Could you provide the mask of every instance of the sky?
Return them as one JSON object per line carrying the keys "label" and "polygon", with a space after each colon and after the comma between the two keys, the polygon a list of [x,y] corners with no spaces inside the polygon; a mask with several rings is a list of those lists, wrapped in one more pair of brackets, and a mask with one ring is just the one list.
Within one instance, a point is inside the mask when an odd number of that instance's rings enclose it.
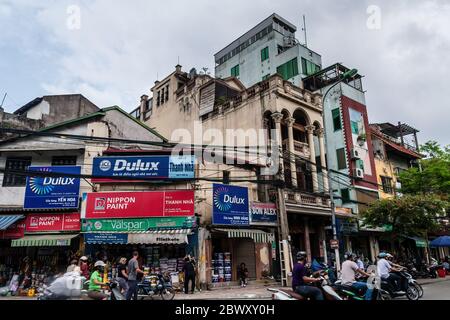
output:
{"label": "sky", "polygon": [[161,79],[173,71],[178,59],[184,70],[207,68],[213,74],[215,53],[274,12],[296,25],[298,30],[296,35],[300,42],[305,42],[301,29],[302,15],[306,14],[308,47],[322,56],[323,67],[339,62],[351,68],[357,68],[364,77],[363,81],[370,122],[404,122],[420,130],[419,139],[422,143],[432,138],[442,144],[450,144],[450,106],[446,79],[450,68],[450,1],[438,0],[285,0],[218,1],[204,0],[135,0],[131,1],[109,0],[57,0],[0,0],[0,102],[7,91],[3,107],[10,112],[37,97],[50,94],[81,93],[100,107],[118,105],[128,111],[138,107],[141,94],[147,94],[157,78]]}

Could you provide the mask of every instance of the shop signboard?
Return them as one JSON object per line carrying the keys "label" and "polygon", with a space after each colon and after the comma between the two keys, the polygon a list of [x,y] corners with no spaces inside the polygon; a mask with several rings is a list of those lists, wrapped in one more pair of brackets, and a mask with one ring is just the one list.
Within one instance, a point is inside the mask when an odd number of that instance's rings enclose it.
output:
{"label": "shop signboard", "polygon": [[0,232],[0,239],[16,239],[24,237],[25,227],[25,220],[21,220],[9,226],[7,229]]}
{"label": "shop signboard", "polygon": [[249,210],[248,189],[245,187],[241,187],[229,185],[217,184],[213,184],[213,224],[220,225],[249,225]]}
{"label": "shop signboard", "polygon": [[194,190],[177,190],[175,191],[160,191],[138,192],[102,192],[83,194],[82,212],[81,215],[83,219],[99,219],[122,218],[136,218],[161,217],[194,216]]}
{"label": "shop signboard", "polygon": [[70,231],[80,231],[80,213],[65,213],[63,214],[35,214],[27,216],[25,222],[25,232],[29,233],[40,232]]}
{"label": "shop signboard", "polygon": [[130,219],[88,219],[83,221],[82,226],[82,232],[140,232],[158,229],[168,229],[181,228],[192,229],[195,224],[195,216],[189,217],[160,217],[152,218]]}
{"label": "shop signboard", "polygon": [[[176,156],[163,155],[159,156],[145,156],[97,157],[93,159],[93,165],[92,176],[101,178],[93,178],[92,182],[124,182],[131,181],[135,178],[144,179],[142,178],[153,179],[190,179],[194,178],[195,168],[195,156],[188,155],[186,156]],[[120,180],[113,178],[120,177]]]}
{"label": "shop signboard", "polygon": [[272,203],[259,203],[255,202],[250,205],[250,218],[251,224],[266,225],[277,225],[277,211],[276,204]]}
{"label": "shop signboard", "polygon": [[84,235],[84,239],[86,243],[91,244],[99,243],[100,244],[127,244],[128,242],[128,234],[126,233],[87,233],[85,234]]}
{"label": "shop signboard", "polygon": [[[79,204],[79,200],[80,178],[71,176],[67,177],[62,176],[58,177],[53,176],[41,177],[36,176],[32,177],[27,177],[25,192],[24,205],[24,209],[59,209],[78,208]],[[81,171],[81,166],[51,166],[49,167],[29,167],[30,171],[46,172],[51,173],[66,173],[72,175],[80,175]]]}

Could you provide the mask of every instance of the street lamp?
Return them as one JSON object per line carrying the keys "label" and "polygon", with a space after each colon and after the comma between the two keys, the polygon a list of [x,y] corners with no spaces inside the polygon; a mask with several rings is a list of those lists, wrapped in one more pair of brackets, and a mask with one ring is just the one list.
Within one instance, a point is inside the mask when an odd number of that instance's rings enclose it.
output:
{"label": "street lamp", "polygon": [[[329,157],[326,157],[327,173],[328,187],[331,206],[332,222],[333,239],[337,241],[338,240],[336,228],[336,219],[334,199],[333,192],[331,176],[330,171],[331,170],[329,161]],[[325,101],[327,96],[332,89],[342,82],[353,77],[358,73],[358,69],[352,69],[345,72],[339,80],[333,85],[329,88],[323,96],[323,105],[325,105]],[[340,270],[340,264],[339,247],[336,247],[335,250],[336,268],[339,273]],[[326,129],[326,120],[325,111],[323,108],[323,125]],[[326,139],[326,130],[324,130],[325,136]]]}

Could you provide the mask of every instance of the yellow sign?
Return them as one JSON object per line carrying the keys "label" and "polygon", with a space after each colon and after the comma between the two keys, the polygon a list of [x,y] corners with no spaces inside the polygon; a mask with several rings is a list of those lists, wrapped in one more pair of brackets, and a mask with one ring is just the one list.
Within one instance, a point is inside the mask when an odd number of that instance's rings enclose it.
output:
{"label": "yellow sign", "polygon": [[352,214],[352,210],[351,208],[339,207],[335,207],[335,212],[341,214],[346,214],[350,215]]}

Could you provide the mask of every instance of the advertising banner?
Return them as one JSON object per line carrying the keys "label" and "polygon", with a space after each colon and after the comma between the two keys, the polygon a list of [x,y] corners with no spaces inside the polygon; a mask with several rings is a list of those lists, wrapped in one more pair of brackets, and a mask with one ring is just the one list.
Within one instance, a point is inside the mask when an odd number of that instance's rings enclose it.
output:
{"label": "advertising banner", "polygon": [[190,229],[194,227],[195,223],[195,216],[189,217],[161,217],[153,218],[131,219],[92,219],[84,220],[82,224],[82,232],[137,232],[148,231],[154,229],[162,229],[183,228]]}
{"label": "advertising banner", "polygon": [[194,216],[194,190],[178,190],[176,191],[161,191],[139,192],[104,192],[90,193],[83,195],[82,218],[89,219],[129,218],[164,217],[189,216]]}
{"label": "advertising banner", "polygon": [[188,243],[188,239],[186,234],[140,234],[128,234],[128,243],[133,244],[179,244]]}
{"label": "advertising banner", "polygon": [[100,244],[127,244],[128,242],[128,234],[124,233],[87,233],[85,234],[84,235],[84,239],[86,243],[91,244],[99,243]]}
{"label": "advertising banner", "polygon": [[43,214],[27,215],[25,222],[25,230],[27,233],[32,232],[43,232],[66,231],[80,231],[80,213],[69,213],[67,214]]}
{"label": "advertising banner", "polygon": [[272,203],[255,203],[250,204],[250,219],[252,224],[264,224],[277,225],[277,211],[276,204]]}
{"label": "advertising banner", "polygon": [[[93,159],[93,168],[92,175],[103,178],[93,178],[92,182],[124,182],[131,181],[135,178],[144,179],[142,178],[157,179],[190,179],[194,178],[195,160],[195,156],[175,156],[163,155],[161,156],[135,156],[113,157],[97,157]],[[113,177],[130,178],[130,180],[125,179],[117,180],[113,180],[107,177],[115,178]]]}
{"label": "advertising banner", "polygon": [[16,239],[24,237],[25,227],[25,220],[21,220],[9,226],[6,230],[2,231],[0,231],[0,239]]}
{"label": "advertising banner", "polygon": [[245,187],[217,184],[213,184],[213,224],[222,225],[249,225],[249,210],[248,189]]}
{"label": "advertising banner", "polygon": [[[25,193],[24,208],[27,209],[43,209],[78,208],[79,204],[79,199],[80,179],[72,177],[27,177]],[[51,167],[29,167],[29,171],[34,171],[54,173],[66,173],[74,175],[80,175],[81,171],[81,166],[53,166]]]}

